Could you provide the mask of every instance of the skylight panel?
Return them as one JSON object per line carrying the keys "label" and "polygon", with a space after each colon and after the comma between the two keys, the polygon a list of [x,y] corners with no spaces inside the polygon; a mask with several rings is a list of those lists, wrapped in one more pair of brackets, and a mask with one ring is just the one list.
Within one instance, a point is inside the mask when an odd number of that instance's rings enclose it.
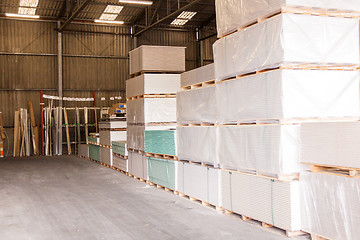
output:
{"label": "skylight panel", "polygon": [[189,20],[196,15],[197,12],[184,11],[176,18],[181,19],[187,19]]}
{"label": "skylight panel", "polygon": [[179,18],[176,19],[171,22],[171,26],[172,25],[182,26],[186,24],[189,20],[185,19],[177,19]]}
{"label": "skylight panel", "polygon": [[38,6],[38,4],[39,0],[20,0],[20,6],[25,7],[34,7],[34,8]]}
{"label": "skylight panel", "polygon": [[109,5],[107,5],[107,6],[103,13],[100,17],[99,20],[110,21],[114,21],[116,19],[123,8],[123,6]]}

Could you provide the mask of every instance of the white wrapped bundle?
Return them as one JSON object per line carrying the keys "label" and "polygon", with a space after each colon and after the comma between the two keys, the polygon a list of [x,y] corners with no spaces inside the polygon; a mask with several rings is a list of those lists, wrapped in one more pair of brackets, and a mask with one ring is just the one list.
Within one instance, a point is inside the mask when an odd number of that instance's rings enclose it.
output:
{"label": "white wrapped bundle", "polygon": [[176,100],[177,108],[177,119],[178,123],[200,123],[204,122],[209,123],[215,123],[217,119],[216,112],[216,85],[196,89],[178,92]]}
{"label": "white wrapped bundle", "polygon": [[223,126],[219,127],[219,153],[220,166],[225,169],[242,170],[250,170],[272,176],[283,176],[297,173],[305,169],[305,165],[300,164],[299,156],[300,148],[300,125],[272,125],[252,125],[230,126]]}
{"label": "white wrapped bundle", "polygon": [[[258,0],[216,0],[216,20],[218,35],[218,37],[221,37],[254,22],[259,18],[264,18],[280,11],[280,9],[288,7],[300,7],[315,8],[314,10],[322,9],[331,13],[336,9],[337,13],[360,12],[360,2],[357,0],[320,0]],[[308,12],[312,12],[310,8]],[[354,15],[359,15],[358,13]]]}
{"label": "white wrapped bundle", "polygon": [[126,80],[126,97],[132,97],[147,94],[158,94],[175,93],[180,90],[180,74],[145,74]]}
{"label": "white wrapped bundle", "polygon": [[340,65],[359,65],[359,23],[358,19],[328,17],[320,16],[302,15],[292,14],[282,14],[238,32],[218,40],[213,44],[216,81],[264,69],[275,68],[282,64]]}
{"label": "white wrapped bundle", "polygon": [[179,192],[197,199],[207,202],[216,206],[221,206],[220,189],[220,170],[199,165],[194,164],[190,164],[182,162],[178,162],[177,179],[177,189]]}
{"label": "white wrapped bundle", "polygon": [[176,122],[176,98],[143,98],[145,99],[132,100],[127,102],[127,121],[128,125],[136,123],[147,123],[170,122]]}
{"label": "white wrapped bundle", "polygon": [[78,144],[78,155],[83,157],[87,157],[88,159],[89,155],[89,145],[87,144]]}
{"label": "white wrapped bundle", "polygon": [[117,156],[115,155],[113,155],[113,166],[118,168],[126,172],[128,172],[128,160]]}
{"label": "white wrapped bundle", "polygon": [[217,135],[218,127],[210,127],[200,126],[198,127],[177,127],[177,153],[178,159],[182,160],[186,160],[196,162],[210,164],[218,167],[219,162],[217,148]]}
{"label": "white wrapped bundle", "polygon": [[127,126],[127,125],[126,121],[110,121],[108,122],[100,122],[99,124],[99,128],[102,129],[109,129],[122,128],[126,128]]}
{"label": "white wrapped bundle", "polygon": [[129,52],[130,60],[130,74],[137,73],[143,71],[156,71],[181,72],[185,71],[185,47],[163,46],[149,46],[143,45]]}
{"label": "white wrapped bundle", "polygon": [[216,79],[215,78],[215,70],[214,65],[213,63],[185,72],[181,74],[181,87],[189,86],[195,84],[212,80]]}
{"label": "white wrapped bundle", "polygon": [[218,83],[216,91],[217,96],[218,120],[222,123],[254,120],[277,119],[306,118],[319,118],[338,117],[359,116],[360,103],[359,105],[360,94],[359,91],[360,73],[356,71],[342,71],[310,70],[276,70],[260,74],[249,76],[234,80]]}
{"label": "white wrapped bundle", "polygon": [[321,122],[317,123],[306,123],[301,125],[301,162],[324,165],[344,167],[355,168],[360,168],[360,163],[359,159],[360,153],[360,122]]}
{"label": "white wrapped bundle", "polygon": [[144,131],[147,130],[166,130],[173,129],[176,127],[174,126],[129,126],[127,129],[127,144],[128,148],[144,151],[144,147],[145,135]]}
{"label": "white wrapped bundle", "polygon": [[127,132],[125,131],[113,131],[107,130],[109,131],[99,131],[100,140],[100,144],[102,145],[109,146],[110,148],[112,141],[126,141],[127,137]]}
{"label": "white wrapped bundle", "polygon": [[285,182],[249,174],[239,173],[220,170],[221,179],[222,207],[226,209],[253,219],[267,223],[287,231],[296,231],[301,230],[300,195],[299,181]]}
{"label": "white wrapped bundle", "polygon": [[148,169],[147,158],[142,154],[140,154],[136,152],[129,152],[128,161],[128,167],[129,173],[136,176],[137,177],[148,180]]}
{"label": "white wrapped bundle", "polygon": [[113,166],[113,156],[112,149],[107,148],[103,147],[100,147],[100,162],[107,164],[111,166]]}
{"label": "white wrapped bundle", "polygon": [[360,178],[351,178],[326,174],[307,172],[305,172],[300,175],[301,186],[302,218],[302,229],[307,232],[316,235],[335,240],[346,240],[358,239],[360,234],[360,230],[359,226],[360,222]]}

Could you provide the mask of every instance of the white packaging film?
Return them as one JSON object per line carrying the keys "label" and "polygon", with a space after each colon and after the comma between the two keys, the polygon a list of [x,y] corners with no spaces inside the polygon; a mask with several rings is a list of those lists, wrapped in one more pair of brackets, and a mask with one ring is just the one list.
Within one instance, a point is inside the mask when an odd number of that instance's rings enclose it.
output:
{"label": "white packaging film", "polygon": [[111,166],[113,166],[113,156],[112,149],[107,148],[103,147],[100,147],[100,162],[107,164]]}
{"label": "white packaging film", "polygon": [[180,74],[147,74],[143,74],[139,76],[126,80],[126,97],[132,97],[147,94],[158,94],[175,93],[180,90]]}
{"label": "white packaging film", "polygon": [[274,17],[218,40],[213,45],[216,81],[218,81],[240,75],[265,69],[274,68],[280,65],[285,64],[336,65],[359,65],[359,23],[358,19],[353,18],[338,18],[322,16],[301,15],[286,13]]}
{"label": "white packaging film", "polygon": [[146,157],[142,154],[140,154],[136,152],[129,151],[128,162],[128,167],[129,173],[136,176],[137,177],[148,180],[148,162]]}
{"label": "white packaging film", "polygon": [[[255,22],[258,18],[262,18],[270,16],[275,13],[279,12],[283,7],[303,7],[327,10],[331,13],[335,12],[336,13],[360,12],[360,2],[356,0],[314,0],[241,0],[215,0],[216,8],[216,20],[218,37],[221,37],[245,26]],[[309,9],[308,8],[309,13],[313,12]]]}
{"label": "white packaging film", "polygon": [[189,86],[195,84],[212,80],[216,79],[215,78],[215,70],[214,63],[212,63],[207,65],[185,72],[181,74],[181,87]]}
{"label": "white packaging film", "polygon": [[100,140],[100,144],[102,145],[109,146],[109,148],[112,144],[112,141],[126,141],[127,139],[127,131],[113,131],[107,130],[109,131],[99,131]]}
{"label": "white packaging film", "polygon": [[99,124],[99,128],[102,129],[107,129],[122,128],[126,128],[127,126],[127,125],[126,121],[110,121],[108,122],[100,122]]}
{"label": "white packaging film", "polygon": [[132,100],[127,102],[127,120],[128,126],[132,124],[154,123],[165,122],[176,122],[176,98],[143,98],[145,99]]}
{"label": "white packaging film", "polygon": [[271,176],[289,175],[294,174],[306,169],[307,166],[300,164],[299,154],[300,152],[300,125],[277,125],[252,125],[230,126],[223,126],[219,127],[219,161],[222,168],[242,171],[247,170],[255,171],[261,173]]}
{"label": "white packaging film", "polygon": [[88,159],[89,155],[89,145],[87,144],[78,144],[78,155],[80,156],[87,157]]}
{"label": "white packaging film", "polygon": [[220,170],[200,165],[194,164],[190,164],[182,162],[178,162],[177,167],[177,190],[182,193],[200,200],[207,202],[216,206],[221,206],[220,189]]}
{"label": "white packaging film", "polygon": [[275,70],[264,73],[249,76],[234,80],[222,82],[216,85],[216,101],[218,112],[217,116],[220,123],[237,122],[243,120],[280,119],[303,118],[318,118],[359,116],[360,106],[359,102],[360,98],[359,88],[360,78],[360,74],[358,71],[294,70]]}
{"label": "white packaging film", "polygon": [[218,166],[219,163],[217,147],[218,147],[217,136],[218,127],[208,127],[201,126],[197,127],[177,127],[176,135],[177,139],[177,153],[178,159],[202,163],[210,164],[216,166]]}
{"label": "white packaging film", "polygon": [[162,71],[177,72],[181,72],[185,71],[185,47],[163,46],[149,46],[143,45],[129,52],[130,60],[130,74],[137,73],[143,71]]}
{"label": "white packaging film", "polygon": [[290,231],[296,231],[301,230],[300,196],[300,186],[299,181],[284,182],[249,174],[237,173],[220,170],[221,182],[222,204],[223,208],[256,220],[261,221],[279,228]]}
{"label": "white packaging film", "polygon": [[312,234],[335,240],[347,240],[358,239],[360,234],[360,230],[359,226],[360,222],[360,178],[352,178],[327,174],[307,172],[300,173],[301,186],[302,218],[302,228],[303,230]]}
{"label": "white packaging film", "polygon": [[118,168],[126,172],[128,172],[128,160],[123,158],[116,155],[113,155],[113,166]]}
{"label": "white packaging film", "polygon": [[216,108],[216,85],[210,86],[192,90],[178,92],[176,98],[176,103],[177,119],[178,123],[200,123],[204,122],[211,123],[215,123],[217,119]]}
{"label": "white packaging film", "polygon": [[343,167],[356,168],[360,168],[360,163],[359,159],[360,153],[360,122],[321,122],[317,123],[305,123],[301,125],[301,162],[314,164]]}

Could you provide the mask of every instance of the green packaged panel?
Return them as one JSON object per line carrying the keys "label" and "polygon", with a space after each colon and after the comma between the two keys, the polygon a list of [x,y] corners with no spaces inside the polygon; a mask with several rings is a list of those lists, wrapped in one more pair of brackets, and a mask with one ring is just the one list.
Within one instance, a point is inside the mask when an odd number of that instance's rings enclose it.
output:
{"label": "green packaged panel", "polygon": [[89,136],[88,139],[89,142],[94,143],[99,143],[99,137],[93,137]]}
{"label": "green packaged panel", "polygon": [[174,161],[162,159],[152,158],[148,158],[148,169],[149,181],[170,189],[175,190],[175,179],[176,175],[175,171],[176,167],[175,164],[176,162]]}
{"label": "green packaged panel", "polygon": [[146,130],[145,133],[145,152],[170,155],[176,156],[175,134],[176,130]]}
{"label": "green packaged panel", "polygon": [[128,156],[127,150],[126,141],[112,141],[112,147],[113,153],[115,153],[119,154],[123,156]]}
{"label": "green packaged panel", "polygon": [[100,146],[95,145],[91,145],[90,143],[89,148],[89,158],[97,161],[100,161]]}

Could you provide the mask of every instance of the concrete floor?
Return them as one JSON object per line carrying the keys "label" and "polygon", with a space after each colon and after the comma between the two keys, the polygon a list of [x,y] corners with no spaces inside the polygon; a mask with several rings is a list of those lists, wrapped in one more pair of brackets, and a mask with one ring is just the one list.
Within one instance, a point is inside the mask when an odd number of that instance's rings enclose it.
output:
{"label": "concrete floor", "polygon": [[[154,188],[118,172],[90,161],[73,156],[55,157],[6,158],[0,161],[0,239],[32,239],[36,240],[65,239],[157,239],[240,239],[279,240],[288,238],[278,232],[274,232],[221,213],[170,193]],[[307,237],[300,237],[296,239],[307,239]]]}

